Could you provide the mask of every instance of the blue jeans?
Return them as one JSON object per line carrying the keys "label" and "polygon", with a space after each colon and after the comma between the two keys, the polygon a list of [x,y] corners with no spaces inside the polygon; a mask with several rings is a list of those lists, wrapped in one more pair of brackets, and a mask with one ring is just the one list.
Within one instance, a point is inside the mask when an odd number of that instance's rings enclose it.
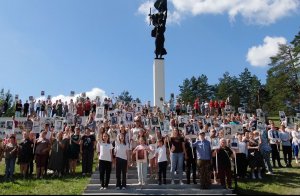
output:
{"label": "blue jeans", "polygon": [[15,165],[16,158],[6,158],[5,161],[6,166],[5,175],[6,178],[12,178],[14,173]]}
{"label": "blue jeans", "polygon": [[171,153],[171,177],[173,181],[174,179],[174,173],[176,168],[177,170],[177,172],[179,176],[179,180],[182,180],[183,176],[183,164],[184,158],[183,153]]}
{"label": "blue jeans", "polygon": [[270,161],[270,152],[268,151],[260,151],[263,157],[264,162],[266,167],[269,172],[273,172],[273,171]]}

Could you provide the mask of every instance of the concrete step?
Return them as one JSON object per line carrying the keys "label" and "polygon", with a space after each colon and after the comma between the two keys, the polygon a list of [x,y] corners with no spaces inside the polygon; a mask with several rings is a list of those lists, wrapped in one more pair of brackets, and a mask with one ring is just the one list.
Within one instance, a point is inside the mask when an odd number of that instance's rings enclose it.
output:
{"label": "concrete step", "polygon": [[[126,182],[128,184],[134,184],[138,183],[138,178],[134,178],[136,179],[127,179]],[[90,184],[99,184],[100,186],[100,179],[91,179],[90,182]],[[151,179],[147,179],[147,182],[150,183],[156,184],[158,181],[159,180]],[[110,179],[110,184],[116,184],[116,179],[114,178],[115,179]],[[169,184],[171,183],[171,178],[167,178],[166,180],[168,185]],[[187,184],[187,180],[185,178],[182,180],[184,184]],[[175,178],[174,182],[179,184],[179,180]],[[200,184],[200,180],[197,180],[197,183]],[[193,182],[190,183],[193,184]]]}
{"label": "concrete step", "polygon": [[[138,176],[137,172],[133,173],[128,173],[126,176],[127,179],[137,179],[138,177]],[[93,174],[92,173],[91,179],[98,179],[100,178],[100,174],[98,172]],[[112,172],[110,176],[111,179],[116,178],[116,173],[114,172]],[[171,178],[171,176],[170,172],[167,172],[166,177],[167,178]],[[147,177],[148,178],[150,178],[150,174],[148,172]],[[183,178],[186,178],[186,176],[184,173]],[[174,176],[176,177],[179,176],[175,174]],[[192,177],[191,178],[192,180]]]}
{"label": "concrete step", "polygon": [[129,185],[126,190],[117,190],[115,189],[115,185],[110,184],[107,190],[99,190],[100,186],[98,185],[88,185],[87,189],[85,190],[84,195],[102,194],[117,195],[132,195],[145,194],[149,194],[162,195],[160,194],[181,195],[193,194],[202,195],[221,194],[223,195],[232,194],[232,190],[224,189],[222,189],[218,186],[214,186],[214,185],[209,189],[200,189],[199,185],[165,185],[150,184],[142,186],[136,184],[134,185]]}

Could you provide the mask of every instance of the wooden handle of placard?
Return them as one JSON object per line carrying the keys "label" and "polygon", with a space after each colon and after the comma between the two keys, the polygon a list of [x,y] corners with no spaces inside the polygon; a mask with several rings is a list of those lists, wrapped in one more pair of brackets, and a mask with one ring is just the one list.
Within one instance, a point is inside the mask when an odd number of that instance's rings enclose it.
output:
{"label": "wooden handle of placard", "polygon": [[218,152],[216,150],[216,171],[218,174]]}

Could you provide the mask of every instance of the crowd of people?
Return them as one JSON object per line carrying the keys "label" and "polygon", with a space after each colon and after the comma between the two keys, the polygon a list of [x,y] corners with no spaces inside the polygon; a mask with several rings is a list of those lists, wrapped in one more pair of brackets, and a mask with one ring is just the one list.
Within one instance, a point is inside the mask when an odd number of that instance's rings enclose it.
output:
{"label": "crowd of people", "polygon": [[[137,167],[138,178],[136,182],[142,185],[147,184],[147,174],[149,169],[150,179],[156,179],[159,185],[167,184],[166,175],[168,167],[170,165],[171,184],[175,184],[175,179],[178,175],[180,185],[184,184],[183,179],[183,172],[186,172],[186,184],[197,184],[197,179],[200,179],[200,188],[205,189],[210,188],[211,183],[218,183],[218,179],[224,188],[232,188],[232,177],[243,178],[262,179],[264,175],[272,175],[274,167],[283,167],[280,157],[280,148],[283,152],[285,167],[292,167],[293,155],[297,165],[300,140],[299,126],[287,127],[283,121],[280,127],[276,127],[274,122],[267,120],[261,123],[255,113],[250,117],[246,115],[233,112],[226,112],[224,108],[230,103],[223,101],[203,101],[201,105],[199,99],[195,100],[194,104],[171,103],[165,104],[162,108],[152,107],[148,104],[140,105],[142,110],[137,110],[138,103],[130,103],[118,102],[114,104],[111,99],[105,99],[103,103],[98,100],[87,99],[63,104],[60,99],[53,104],[49,100],[29,103],[28,107],[19,102],[16,106],[16,116],[28,116],[28,120],[33,120],[38,116],[66,116],[68,112],[82,116],[88,116],[87,120],[81,124],[77,123],[70,125],[65,122],[62,130],[55,131],[52,123],[46,123],[41,132],[37,134],[23,128],[23,137],[22,141],[17,141],[13,133],[0,143],[0,160],[5,160],[5,180],[13,180],[16,160],[20,167],[20,172],[23,178],[30,178],[33,174],[35,164],[36,170],[36,178],[44,178],[49,170],[53,171],[53,176],[74,175],[78,162],[82,161],[82,175],[91,175],[93,171],[93,165],[94,155],[98,156],[101,190],[108,188],[112,169],[116,169],[116,189],[126,189],[126,175],[129,167]],[[152,129],[150,121],[156,117],[160,122],[169,121],[169,134],[163,134],[159,128]],[[133,123],[126,123],[121,119],[117,124],[112,124],[109,113],[114,113],[122,119],[127,111],[134,114]],[[242,125],[243,129],[228,138],[223,128],[227,125]],[[105,119],[96,122],[96,109],[102,105],[105,109]],[[186,130],[189,125],[197,126],[199,131],[195,133],[194,137],[190,137]],[[178,120],[180,116],[186,116],[188,121],[183,123]],[[259,129],[258,123],[265,125],[263,129]],[[231,170],[232,166],[235,166],[235,171]],[[216,140],[218,145],[212,145]]]}

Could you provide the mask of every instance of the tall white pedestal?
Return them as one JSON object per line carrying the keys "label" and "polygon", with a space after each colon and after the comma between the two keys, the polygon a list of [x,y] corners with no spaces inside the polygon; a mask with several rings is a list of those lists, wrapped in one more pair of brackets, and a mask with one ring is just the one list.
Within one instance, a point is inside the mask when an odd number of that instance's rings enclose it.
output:
{"label": "tall white pedestal", "polygon": [[153,69],[153,84],[154,102],[154,106],[157,106],[161,108],[162,110],[162,101],[160,100],[162,97],[164,102],[165,100],[165,82],[164,63],[164,59],[156,59],[154,60]]}

